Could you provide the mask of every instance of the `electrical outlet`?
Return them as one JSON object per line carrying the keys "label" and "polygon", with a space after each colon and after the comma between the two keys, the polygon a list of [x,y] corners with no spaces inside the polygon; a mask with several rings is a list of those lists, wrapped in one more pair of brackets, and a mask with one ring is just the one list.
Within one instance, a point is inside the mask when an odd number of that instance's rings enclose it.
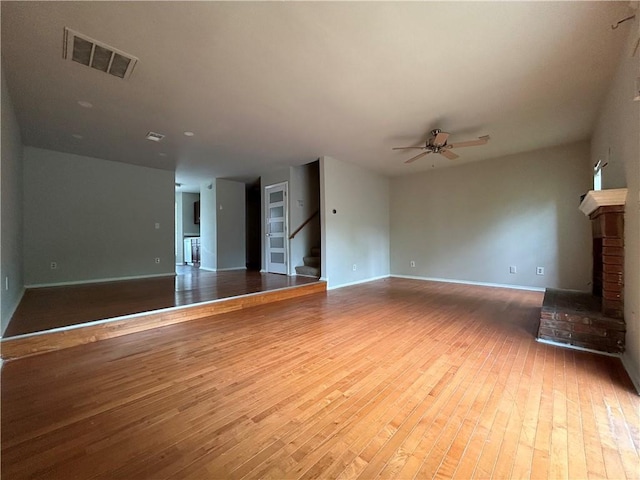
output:
{"label": "electrical outlet", "polygon": [[160,258],[158,257],[155,258],[155,263],[158,264],[160,263]]}
{"label": "electrical outlet", "polygon": [[54,270],[57,269],[57,262],[51,262],[50,265],[50,269]]}
{"label": "electrical outlet", "polygon": [[511,274],[515,274],[517,273],[517,269],[516,266],[510,266],[509,269],[509,273]]}
{"label": "electrical outlet", "polygon": [[415,261],[412,260],[410,263],[410,266],[413,268],[415,268],[416,264],[415,265]]}
{"label": "electrical outlet", "polygon": [[157,223],[156,221],[155,225],[155,229],[160,229],[160,223]]}
{"label": "electrical outlet", "polygon": [[540,266],[536,268],[536,275],[544,275],[544,267],[540,267]]}
{"label": "electrical outlet", "polygon": [[355,264],[353,264],[352,270],[355,271],[357,270],[357,265]]}

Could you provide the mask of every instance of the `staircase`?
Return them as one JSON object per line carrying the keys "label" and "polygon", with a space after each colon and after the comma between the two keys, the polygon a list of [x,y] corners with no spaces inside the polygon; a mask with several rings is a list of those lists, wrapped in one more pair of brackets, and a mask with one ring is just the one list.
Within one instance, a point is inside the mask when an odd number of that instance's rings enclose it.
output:
{"label": "staircase", "polygon": [[313,247],[311,250],[311,256],[304,257],[304,266],[295,266],[296,274],[298,275],[314,277],[320,277],[321,275],[320,269],[321,263],[321,249],[318,247]]}

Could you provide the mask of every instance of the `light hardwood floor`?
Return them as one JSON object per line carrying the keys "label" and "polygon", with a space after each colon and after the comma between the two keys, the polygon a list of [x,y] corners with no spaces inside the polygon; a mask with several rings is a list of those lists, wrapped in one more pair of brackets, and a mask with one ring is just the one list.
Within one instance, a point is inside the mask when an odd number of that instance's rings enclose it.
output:
{"label": "light hardwood floor", "polygon": [[638,478],[640,401],[618,359],[556,348],[534,340],[542,293],[395,279],[383,280],[134,334],[6,363],[2,369],[2,478],[150,478],[202,479],[215,478]]}
{"label": "light hardwood floor", "polygon": [[3,336],[9,337],[128,315],[174,307],[183,306],[259,292],[263,292],[316,282],[315,278],[268,274],[244,270],[211,272],[188,266],[177,266],[178,275],[162,277],[98,283],[27,289]]}

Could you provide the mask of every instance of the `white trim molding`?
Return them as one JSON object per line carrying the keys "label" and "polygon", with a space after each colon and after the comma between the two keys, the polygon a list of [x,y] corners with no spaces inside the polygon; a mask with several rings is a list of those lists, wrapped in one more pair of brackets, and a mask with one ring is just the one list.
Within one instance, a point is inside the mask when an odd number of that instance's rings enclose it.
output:
{"label": "white trim molding", "polygon": [[430,277],[426,277],[406,275],[391,274],[390,276],[392,277],[435,282],[449,283],[490,287],[499,288],[504,288],[540,292],[545,292],[545,287],[538,287],[517,285],[480,282],[469,281],[449,279]]}
{"label": "white trim molding", "polygon": [[631,362],[627,354],[626,356],[624,352],[620,357],[623,365],[633,384],[637,392],[640,396],[640,373]]}
{"label": "white trim molding", "polygon": [[[366,283],[383,279],[388,278],[391,276],[389,275],[383,275],[381,276],[373,277],[365,279],[347,283],[334,286],[327,287],[327,290],[332,290],[350,286],[358,285],[359,284]],[[323,278],[323,277],[319,278],[322,282]]]}
{"label": "white trim molding", "polygon": [[21,291],[18,296],[17,300],[13,306],[13,307],[8,315],[8,320],[3,331],[1,332],[0,339],[4,334],[4,332],[8,326],[10,321],[15,313],[23,298],[26,291],[26,287],[22,287]]}
{"label": "white trim molding", "polygon": [[536,338],[536,342],[563,348],[596,354],[612,357],[620,358],[619,354],[600,351],[583,347],[572,345],[545,339]]}
{"label": "white trim molding", "polygon": [[147,275],[118,277],[103,278],[78,281],[62,282],[53,283],[31,284],[25,285],[25,288],[38,288],[58,286],[67,286],[88,284],[101,283],[105,283],[119,281],[142,279],[177,276],[175,272],[169,273]]}
{"label": "white trim molding", "polygon": [[226,271],[234,271],[243,270],[247,270],[246,266],[242,266],[244,267],[239,267],[221,268],[217,268],[216,270],[217,272]]}

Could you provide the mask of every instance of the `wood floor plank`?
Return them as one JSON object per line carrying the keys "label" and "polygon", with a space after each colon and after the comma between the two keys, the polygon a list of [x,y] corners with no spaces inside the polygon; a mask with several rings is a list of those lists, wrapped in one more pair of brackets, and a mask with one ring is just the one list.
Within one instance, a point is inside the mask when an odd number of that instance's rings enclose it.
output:
{"label": "wood floor plank", "polygon": [[[362,476],[373,475],[377,471],[381,470],[377,476],[387,478],[395,475],[404,468],[419,465],[415,452],[419,441],[431,422],[430,412],[440,404],[444,403],[449,393],[455,391],[453,380],[459,372],[466,372],[464,369],[460,370],[471,353],[469,349],[470,345],[481,345],[486,348],[491,348],[492,342],[487,342],[488,338],[484,336],[485,331],[471,328],[475,333],[472,343],[466,343],[465,349],[457,354],[455,362],[452,356],[453,350],[447,351],[447,356],[453,359],[448,361],[452,363],[448,370],[443,370],[444,374],[435,387],[430,390],[424,401],[415,408],[408,419],[402,423],[402,428],[377,454],[377,463],[367,467],[368,471],[363,472]],[[452,348],[458,349],[463,344],[453,344]],[[402,475],[409,475],[405,470]],[[412,416],[416,420],[409,420]]]}
{"label": "wood floor plank", "polygon": [[563,350],[534,341],[542,294],[532,292],[391,278],[310,296],[263,305],[4,363],[1,372],[1,467],[4,478],[182,479],[187,478],[474,478],[633,478],[638,459],[638,412],[640,400],[617,358]]}
{"label": "wood floor plank", "polygon": [[575,358],[576,369],[583,374],[577,376],[578,392],[580,399],[580,409],[582,429],[582,434],[585,447],[584,448],[588,478],[593,479],[602,479],[607,477],[602,447],[599,436],[596,424],[597,419],[596,414],[593,408],[593,401],[591,393],[591,378],[585,373],[590,370],[590,360],[587,358]]}
{"label": "wood floor plank", "polygon": [[580,401],[576,370],[576,353],[568,350],[565,354],[566,387],[568,442],[568,474],[569,478],[588,478],[588,474],[587,463],[585,453],[585,442],[582,429],[582,418],[580,414]]}
{"label": "wood floor plank", "polygon": [[506,394],[505,399],[511,396],[512,400],[511,411],[494,469],[492,473],[492,477],[497,478],[513,478],[513,470],[515,466],[518,444],[526,415],[527,398],[531,384],[532,374],[535,356],[535,349],[529,344],[524,363],[523,368],[517,378],[512,390]]}
{"label": "wood floor plank", "polygon": [[317,282],[312,277],[294,277],[243,270],[212,272],[193,267],[177,267],[178,274],[162,277],[81,284],[77,285],[34,288],[27,289],[3,336],[10,337],[105,319],[216,300]]}
{"label": "wood floor plank", "polygon": [[[480,457],[473,474],[474,478],[491,478],[503,444],[508,440],[512,445],[517,441],[513,431],[506,431],[514,405],[514,401],[530,344],[520,342],[513,357],[510,361],[512,368],[503,383],[499,382],[498,387],[501,393],[501,397],[496,414]],[[504,460],[509,462],[509,471],[513,456]]]}
{"label": "wood floor plank", "polygon": [[540,404],[537,422],[532,463],[531,477],[543,479],[548,478],[548,474],[550,467],[550,453],[553,413],[553,384],[554,375],[555,355],[559,351],[556,349],[546,349],[543,371],[543,386],[539,400]]}

